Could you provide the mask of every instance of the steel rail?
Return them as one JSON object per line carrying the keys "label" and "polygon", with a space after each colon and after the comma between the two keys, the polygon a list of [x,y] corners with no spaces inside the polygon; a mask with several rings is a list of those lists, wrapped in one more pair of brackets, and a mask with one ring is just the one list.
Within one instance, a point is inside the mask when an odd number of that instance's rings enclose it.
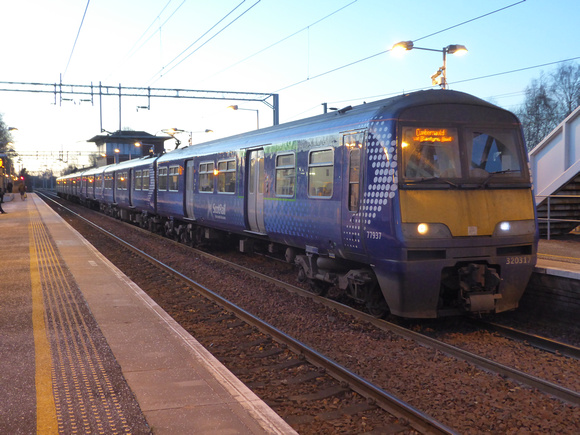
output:
{"label": "steel rail", "polygon": [[317,296],[312,293],[276,279],[204,252],[196,250],[199,254],[207,257],[275,284],[295,293],[308,297],[323,305],[366,321],[383,330],[388,331],[431,348],[438,350],[446,354],[468,362],[480,368],[490,371],[546,393],[572,404],[580,405],[580,393],[543,379],[531,375],[511,367],[493,361],[489,359],[448,344],[384,320],[376,318],[353,308],[324,297]]}
{"label": "steel rail", "polygon": [[580,405],[580,393],[543,379],[531,375],[511,367],[493,361],[489,359],[448,344],[384,320],[376,318],[353,308],[324,297],[317,296],[312,293],[276,279],[204,252],[196,250],[199,254],[207,257],[275,284],[295,293],[308,297],[325,306],[351,315],[369,323],[383,330],[388,331],[431,348],[438,350],[448,355],[468,362],[480,368],[490,371],[546,393],[569,403]]}
{"label": "steel rail", "polygon": [[[335,309],[358,318],[372,324],[382,330],[391,332],[440,351],[446,354],[466,361],[482,368],[512,379],[530,387],[537,389],[567,402],[580,405],[580,393],[526,373],[448,344],[384,320],[376,318],[370,315],[348,306],[324,297],[317,296],[308,291],[228,261],[196,249],[196,253],[226,264],[230,267],[240,270],[272,283],[294,293],[307,297],[331,309]],[[543,345],[537,347],[551,351],[557,351],[564,355],[576,358],[580,355],[580,349],[543,338],[538,336],[538,344],[541,340]],[[526,335],[531,342],[530,335]]]}
{"label": "steel rail", "polygon": [[483,320],[475,319],[469,319],[470,322],[480,327],[485,328],[491,331],[499,333],[515,340],[525,342],[540,349],[555,353],[558,353],[574,359],[580,359],[580,347],[578,347],[540,336],[522,331],[511,327]]}
{"label": "steel rail", "polygon": [[[207,298],[233,313],[240,319],[257,328],[277,341],[285,345],[294,352],[304,356],[306,360],[316,366],[324,368],[326,373],[338,380],[345,383],[353,390],[393,415],[406,420],[414,429],[426,434],[456,434],[458,433],[435,419],[348,370],[332,360],[319,353],[305,344],[293,338],[282,331],[256,317],[242,308],[234,304],[207,288],[108,231],[45,195],[41,195],[81,219],[134,253],[140,256],[172,276],[181,280]],[[246,272],[251,270],[243,268]]]}

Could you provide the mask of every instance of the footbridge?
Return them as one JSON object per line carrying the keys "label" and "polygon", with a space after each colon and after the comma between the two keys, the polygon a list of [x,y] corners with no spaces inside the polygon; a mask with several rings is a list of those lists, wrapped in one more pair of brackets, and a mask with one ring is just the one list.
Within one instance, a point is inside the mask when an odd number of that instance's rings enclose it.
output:
{"label": "footbridge", "polygon": [[531,169],[533,176],[533,183],[541,235],[546,236],[568,233],[580,224],[580,106],[574,111],[534,148],[529,153]]}

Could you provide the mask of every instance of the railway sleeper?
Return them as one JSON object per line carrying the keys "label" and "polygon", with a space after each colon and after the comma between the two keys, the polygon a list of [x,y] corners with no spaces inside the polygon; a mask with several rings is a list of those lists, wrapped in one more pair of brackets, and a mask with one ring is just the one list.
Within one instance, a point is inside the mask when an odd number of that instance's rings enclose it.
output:
{"label": "railway sleeper", "polygon": [[352,391],[349,389],[339,385],[332,385],[327,388],[313,393],[296,396],[290,396],[288,399],[292,401],[299,402],[313,401],[317,401],[326,399],[330,397],[338,397],[343,395],[346,393]]}

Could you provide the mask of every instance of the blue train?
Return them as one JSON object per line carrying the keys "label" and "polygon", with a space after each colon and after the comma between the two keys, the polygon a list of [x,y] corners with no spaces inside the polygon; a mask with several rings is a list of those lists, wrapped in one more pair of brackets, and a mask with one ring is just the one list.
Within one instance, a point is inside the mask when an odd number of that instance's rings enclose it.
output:
{"label": "blue train", "polygon": [[210,240],[237,239],[241,250],[267,249],[296,264],[300,281],[309,283],[314,293],[323,294],[333,285],[366,306],[376,316],[387,312],[409,318],[430,318],[468,313],[496,313],[516,308],[536,262],[538,231],[526,150],[519,121],[513,114],[468,94],[446,90],[433,90],[413,93],[344,109],[302,120],[179,149],[164,154],[92,169],[58,178],[58,195],[95,206],[111,215],[194,245]]}

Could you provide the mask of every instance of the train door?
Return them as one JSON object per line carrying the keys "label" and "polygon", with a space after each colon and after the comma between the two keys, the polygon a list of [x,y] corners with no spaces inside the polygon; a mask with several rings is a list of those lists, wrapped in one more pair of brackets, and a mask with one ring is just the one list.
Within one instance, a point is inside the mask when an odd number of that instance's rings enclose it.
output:
{"label": "train door", "polygon": [[135,169],[131,168],[126,172],[125,187],[125,191],[127,195],[127,202],[130,207],[134,206],[133,205],[133,182],[134,170]]}
{"label": "train door", "polygon": [[185,216],[191,219],[195,219],[193,194],[194,192],[194,173],[195,175],[194,166],[194,161],[192,160],[186,161],[185,187]]}
{"label": "train door", "polygon": [[245,172],[247,173],[246,194],[246,214],[250,231],[260,233],[265,233],[264,216],[264,149],[256,149],[254,150],[249,150],[247,154],[247,163],[246,168],[250,168]]}
{"label": "train door", "polygon": [[344,152],[343,188],[342,215],[342,237],[345,250],[355,255],[363,253],[363,227],[361,207],[362,199],[364,173],[365,136],[365,132],[356,132],[344,134],[342,138],[342,144]]}

